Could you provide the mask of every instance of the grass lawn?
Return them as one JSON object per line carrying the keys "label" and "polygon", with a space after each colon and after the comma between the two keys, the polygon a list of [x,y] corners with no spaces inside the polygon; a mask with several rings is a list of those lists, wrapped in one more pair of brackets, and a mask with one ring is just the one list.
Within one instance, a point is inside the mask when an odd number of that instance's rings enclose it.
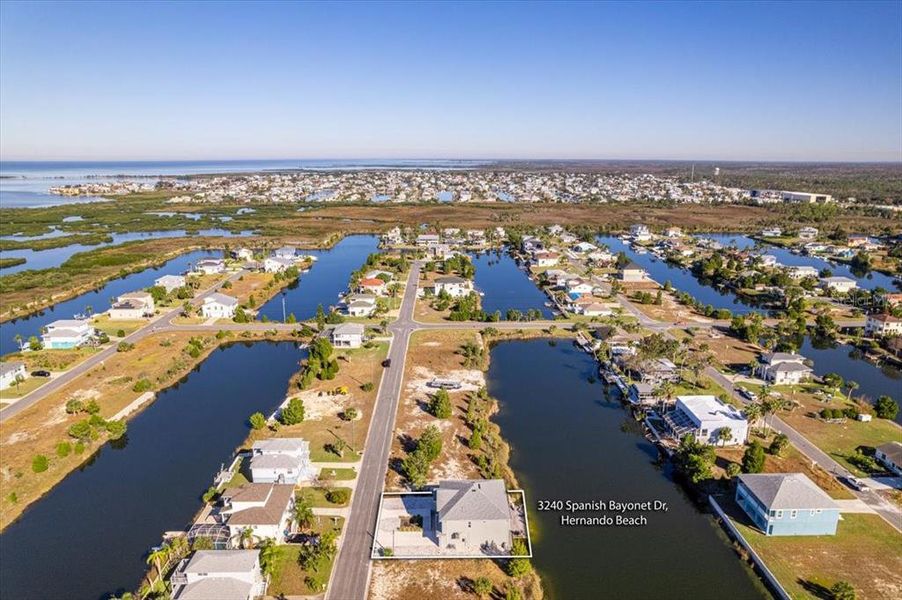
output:
{"label": "grass lawn", "polygon": [[[299,557],[302,546],[298,544],[286,544],[278,546],[278,553],[274,561],[274,566],[270,584],[267,590],[268,596],[275,597],[308,595],[322,592],[323,590],[310,588],[307,581],[309,573],[299,564]],[[343,526],[344,519],[340,517],[318,517],[312,528],[313,532],[320,533],[329,528],[333,528],[340,532]],[[334,562],[334,557],[322,567],[321,572],[317,573],[322,581],[328,581]]]}
{"label": "grass lawn", "polygon": [[735,519],[734,523],[793,598],[830,597],[824,593],[839,580],[850,582],[860,598],[889,598],[902,596],[902,536],[877,515],[843,514],[835,536],[769,537]]}
{"label": "grass lawn", "polygon": [[105,317],[99,317],[91,323],[95,328],[105,333],[111,337],[121,337],[117,334],[120,330],[125,333],[123,337],[129,335],[140,328],[147,325],[149,321],[143,320],[111,320]]}
{"label": "grass lawn", "polygon": [[20,398],[40,387],[49,381],[51,378],[39,377],[32,377],[28,376],[21,384],[11,386],[0,391],[0,400],[6,401]]}
{"label": "grass lawn", "polygon": [[333,468],[331,469],[325,468],[321,470],[319,477],[321,480],[336,481],[347,481],[356,479],[357,475],[356,469],[352,468]]}
{"label": "grass lawn", "polygon": [[313,508],[323,508],[344,507],[348,505],[348,501],[340,504],[335,504],[329,501],[326,496],[329,491],[342,490],[346,490],[350,493],[350,488],[344,487],[335,487],[331,488],[317,487],[304,487],[299,490],[298,496],[307,500]]}

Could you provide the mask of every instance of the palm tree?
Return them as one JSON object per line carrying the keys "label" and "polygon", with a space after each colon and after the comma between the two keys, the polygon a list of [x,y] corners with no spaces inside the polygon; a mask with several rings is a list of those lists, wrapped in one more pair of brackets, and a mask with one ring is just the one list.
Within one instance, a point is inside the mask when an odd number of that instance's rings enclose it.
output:
{"label": "palm tree", "polygon": [[295,503],[293,511],[293,519],[296,525],[300,528],[305,529],[309,528],[313,521],[314,515],[312,508],[309,503],[305,498],[301,497]]}
{"label": "palm tree", "polygon": [[758,403],[750,403],[745,406],[744,411],[747,419],[753,425],[761,418],[762,414],[762,405]]}
{"label": "palm tree", "polygon": [[20,334],[16,334],[14,338],[14,339],[16,343],[20,350],[22,347],[23,341],[24,339],[22,335]]}
{"label": "palm tree", "polygon": [[855,381],[849,380],[848,382],[847,380],[848,392],[847,401],[851,401],[851,396],[854,390],[859,388],[861,386]]}
{"label": "palm tree", "polygon": [[254,536],[253,528],[249,527],[245,527],[239,531],[239,545],[246,549],[250,547]]}
{"label": "palm tree", "polygon": [[158,579],[162,577],[163,565],[169,562],[171,548],[165,544],[152,550],[148,556],[146,562],[148,564],[153,564],[156,570],[156,576],[154,580]]}
{"label": "palm tree", "polygon": [[267,538],[259,545],[260,551],[260,562],[263,573],[268,576],[270,576],[274,573],[276,559],[279,553],[279,550],[272,538]]}
{"label": "palm tree", "polygon": [[669,402],[671,399],[675,390],[675,384],[671,381],[665,380],[656,388],[654,392],[656,396],[662,398],[662,406],[665,401]]}
{"label": "palm tree", "polygon": [[718,433],[718,441],[720,441],[722,446],[725,446],[727,440],[731,440],[733,436],[732,433],[732,429],[729,427],[721,427]]}

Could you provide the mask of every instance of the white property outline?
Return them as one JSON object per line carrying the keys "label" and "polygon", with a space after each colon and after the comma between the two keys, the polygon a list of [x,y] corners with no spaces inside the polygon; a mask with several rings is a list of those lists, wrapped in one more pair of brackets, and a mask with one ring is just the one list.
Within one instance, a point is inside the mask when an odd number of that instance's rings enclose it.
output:
{"label": "white property outline", "polygon": [[384,501],[387,496],[403,496],[416,495],[421,496],[432,495],[432,491],[411,491],[383,492],[380,499],[379,509],[371,548],[371,560],[434,560],[457,559],[501,559],[510,560],[516,558],[533,558],[533,552],[528,517],[528,510],[526,502],[525,491],[521,489],[506,490],[507,495],[520,494],[522,504],[528,551],[526,555],[488,555],[484,554],[476,555],[471,554],[463,555],[434,555],[412,556],[388,556],[380,555],[377,551],[377,534],[382,512]]}

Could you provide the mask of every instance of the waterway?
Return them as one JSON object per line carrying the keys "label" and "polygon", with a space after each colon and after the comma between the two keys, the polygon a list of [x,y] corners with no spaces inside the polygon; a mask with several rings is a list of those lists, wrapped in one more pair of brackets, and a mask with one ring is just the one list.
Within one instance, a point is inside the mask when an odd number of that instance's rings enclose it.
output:
{"label": "waterway", "polygon": [[[75,254],[79,252],[94,250],[131,241],[164,238],[185,237],[189,234],[184,230],[119,233],[110,234],[111,241],[93,245],[75,244],[43,250],[21,249],[0,252],[0,258],[26,258],[26,263],[0,269],[0,276],[7,275],[28,269],[35,270],[54,268],[59,267]],[[253,235],[252,231],[231,232],[225,229],[213,228],[198,231],[197,236],[226,237],[244,237]]]}
{"label": "waterway", "polygon": [[718,309],[727,309],[736,314],[748,314],[752,312],[767,312],[755,307],[751,301],[741,298],[729,290],[719,290],[702,283],[688,270],[670,264],[649,253],[641,253],[637,252],[621,239],[613,236],[598,236],[597,241],[607,246],[614,253],[624,252],[626,256],[646,270],[651,278],[663,285],[666,281],[670,281],[674,288],[680,291],[688,293],[705,305],[710,305]]}
{"label": "waterway", "polygon": [[200,507],[200,497],[223,462],[227,462],[248,433],[247,417],[257,410],[267,414],[283,400],[289,378],[305,355],[294,343],[263,342],[254,344],[237,344],[218,350],[178,384],[159,394],[155,402],[130,421],[125,439],[106,444],[82,469],[73,472],[46,496],[31,507],[0,535],[0,597],[27,600],[74,598],[93,600],[107,599],[110,594],[138,588],[146,568],[145,557],[150,547],[161,539],[162,532],[183,529]]}
{"label": "waterway", "polygon": [[[718,598],[726,593],[733,600],[769,597],[755,576],[744,566],[710,516],[699,511],[672,478],[670,467],[659,463],[657,448],[641,435],[638,427],[619,403],[606,396],[603,385],[589,383],[588,378],[597,374],[596,362],[567,342],[551,346],[547,340],[503,342],[492,347],[488,391],[499,400],[500,410],[495,419],[512,448],[511,465],[526,492],[528,505],[534,509],[538,500],[666,501],[669,511],[648,514],[648,524],[640,527],[562,527],[558,511],[530,512],[531,530],[535,532],[533,560],[550,598],[574,600],[601,598]],[[580,513],[576,516],[599,516],[599,513]]]}
{"label": "waterway", "polygon": [[[806,337],[801,349],[801,354],[814,361],[813,368],[816,375],[821,376],[833,372],[842,376],[845,381],[854,381],[860,385],[853,393],[854,396],[865,396],[872,403],[882,395],[887,395],[902,405],[902,370],[885,363],[879,366],[869,362],[857,348],[844,344],[821,342]],[[902,410],[897,415],[895,421],[902,426]]]}
{"label": "waterway", "polygon": [[375,236],[365,235],[347,236],[332,248],[327,250],[299,250],[300,253],[312,255],[318,259],[309,271],[300,275],[298,279],[262,306],[259,310],[258,317],[266,316],[270,320],[283,321],[283,298],[285,315],[294,314],[298,320],[308,319],[314,316],[318,305],[322,305],[327,313],[330,307],[339,304],[339,294],[347,291],[350,275],[364,264],[368,255],[378,250],[378,240]]}
{"label": "waterway", "polygon": [[113,299],[124,293],[140,290],[152,286],[155,279],[167,274],[181,274],[189,270],[194,263],[203,258],[221,256],[221,251],[193,251],[174,258],[156,268],[151,268],[117,279],[112,280],[99,288],[53,306],[33,315],[0,324],[0,356],[19,350],[15,340],[17,334],[22,336],[25,340],[34,335],[39,336],[42,327],[51,322],[60,319],[71,319],[74,315],[86,313],[89,306],[97,313],[106,311],[110,306]]}
{"label": "waterway", "polygon": [[490,314],[498,310],[504,320],[508,309],[516,309],[525,314],[530,309],[540,310],[544,318],[552,318],[552,311],[544,305],[548,299],[508,253],[503,251],[469,254],[475,267],[475,286],[477,290],[484,293],[481,300],[483,310]]}

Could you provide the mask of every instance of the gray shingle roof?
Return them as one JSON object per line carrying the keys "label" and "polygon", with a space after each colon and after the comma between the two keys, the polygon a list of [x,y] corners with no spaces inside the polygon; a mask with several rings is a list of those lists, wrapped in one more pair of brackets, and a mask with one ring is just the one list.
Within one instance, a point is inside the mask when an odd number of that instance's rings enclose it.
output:
{"label": "gray shingle roof", "polygon": [[295,452],[307,450],[309,446],[309,442],[301,438],[271,438],[273,439],[259,440],[253,444],[252,449],[259,452],[268,453]]}
{"label": "gray shingle roof", "polygon": [[744,474],[739,476],[740,480],[750,492],[769,509],[779,510],[796,509],[831,509],[838,510],[837,504],[821,489],[802,473],[763,473],[761,474]]}
{"label": "gray shingle roof", "polygon": [[246,600],[251,597],[252,584],[238,579],[226,577],[213,577],[203,579],[184,586],[176,595],[174,600]]}
{"label": "gray shingle roof", "polygon": [[442,481],[436,491],[436,507],[440,520],[508,520],[510,516],[507,493],[503,480],[493,480],[464,480]]}
{"label": "gray shingle roof", "polygon": [[193,555],[185,569],[185,572],[198,573],[226,573],[247,572],[254,568],[259,554],[259,550],[199,550]]}
{"label": "gray shingle roof", "polygon": [[902,443],[894,441],[879,445],[877,449],[890,459],[894,464],[902,466]]}

